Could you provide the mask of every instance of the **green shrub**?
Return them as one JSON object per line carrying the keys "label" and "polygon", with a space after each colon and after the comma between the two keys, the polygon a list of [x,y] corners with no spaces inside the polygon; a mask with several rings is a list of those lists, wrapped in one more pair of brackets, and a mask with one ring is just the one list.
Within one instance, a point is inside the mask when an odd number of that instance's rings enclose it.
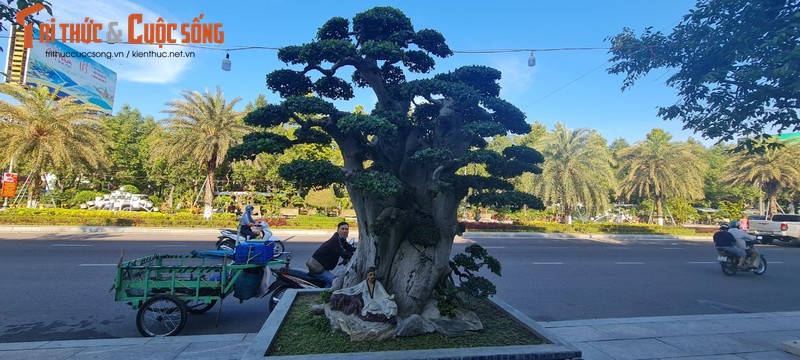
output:
{"label": "green shrub", "polygon": [[75,207],[79,206],[79,205],[88,201],[94,201],[96,197],[102,197],[104,193],[90,190],[83,190],[76,193],[69,202],[70,206]]}
{"label": "green shrub", "polygon": [[139,193],[139,189],[136,186],[132,185],[124,185],[120,188],[124,191],[133,194],[137,194]]}

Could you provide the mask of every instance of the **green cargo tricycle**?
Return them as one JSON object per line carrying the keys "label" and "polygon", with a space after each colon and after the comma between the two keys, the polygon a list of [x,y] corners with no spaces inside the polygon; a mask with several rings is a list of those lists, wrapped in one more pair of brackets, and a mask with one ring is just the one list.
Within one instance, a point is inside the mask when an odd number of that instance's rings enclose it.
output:
{"label": "green cargo tricycle", "polygon": [[[263,273],[264,266],[282,265],[286,262],[279,260],[251,263],[252,262],[236,263],[230,257],[214,258],[191,255],[169,255],[155,254],[124,262],[121,258],[117,267],[115,281],[112,288],[115,292],[115,301],[126,301],[134,309],[138,309],[136,321],[138,331],[145,337],[160,336],[172,336],[177,334],[184,328],[187,318],[187,313],[200,314],[209,310],[218,302],[223,300],[234,291],[237,281],[241,284],[245,278],[253,279],[253,273]],[[257,288],[261,282],[261,278],[255,279]]]}

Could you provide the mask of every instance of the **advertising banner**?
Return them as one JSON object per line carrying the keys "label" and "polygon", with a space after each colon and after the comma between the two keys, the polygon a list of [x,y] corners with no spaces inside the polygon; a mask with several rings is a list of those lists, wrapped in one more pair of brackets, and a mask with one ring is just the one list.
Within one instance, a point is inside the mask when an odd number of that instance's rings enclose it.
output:
{"label": "advertising banner", "polygon": [[8,198],[16,196],[16,191],[18,175],[17,173],[4,173],[2,180],[2,192],[0,195],[0,197]]}
{"label": "advertising banner", "polygon": [[[58,97],[72,96],[81,103],[92,104],[101,108],[104,112],[109,114],[112,112],[117,76],[114,72],[78,51],[58,41],[41,43],[37,40],[34,40],[28,56],[28,63],[25,83],[38,86],[44,85],[52,89],[61,88]],[[38,39],[40,34],[33,28],[34,39]]]}

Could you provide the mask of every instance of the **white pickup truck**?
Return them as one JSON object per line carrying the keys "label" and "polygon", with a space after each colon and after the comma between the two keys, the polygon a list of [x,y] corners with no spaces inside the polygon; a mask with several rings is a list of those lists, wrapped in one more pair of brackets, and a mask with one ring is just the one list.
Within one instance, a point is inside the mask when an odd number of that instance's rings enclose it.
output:
{"label": "white pickup truck", "polygon": [[800,214],[774,214],[770,220],[751,220],[749,223],[748,233],[758,236],[762,236],[762,242],[769,244],[775,240],[779,240],[785,242],[790,242],[795,245],[800,245]]}

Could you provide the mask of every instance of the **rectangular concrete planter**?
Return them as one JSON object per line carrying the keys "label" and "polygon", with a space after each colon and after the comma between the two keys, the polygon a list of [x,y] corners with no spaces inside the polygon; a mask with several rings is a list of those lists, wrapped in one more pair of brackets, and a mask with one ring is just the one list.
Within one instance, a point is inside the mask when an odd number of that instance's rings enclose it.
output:
{"label": "rectangular concrete planter", "polygon": [[279,360],[319,359],[328,360],[340,359],[345,360],[371,360],[377,358],[385,360],[436,359],[493,359],[514,360],[518,359],[533,360],[543,359],[552,360],[576,360],[581,359],[581,351],[558,338],[526,316],[497,298],[489,298],[499,309],[507,313],[532,332],[548,340],[552,344],[538,345],[491,347],[438,349],[406,351],[389,351],[377,353],[353,353],[323,354],[288,356],[265,356],[274,341],[277,333],[298,293],[317,293],[321,290],[297,290],[291,289],[286,292],[255,338],[252,345],[245,353],[241,360],[264,360],[265,358]]}

